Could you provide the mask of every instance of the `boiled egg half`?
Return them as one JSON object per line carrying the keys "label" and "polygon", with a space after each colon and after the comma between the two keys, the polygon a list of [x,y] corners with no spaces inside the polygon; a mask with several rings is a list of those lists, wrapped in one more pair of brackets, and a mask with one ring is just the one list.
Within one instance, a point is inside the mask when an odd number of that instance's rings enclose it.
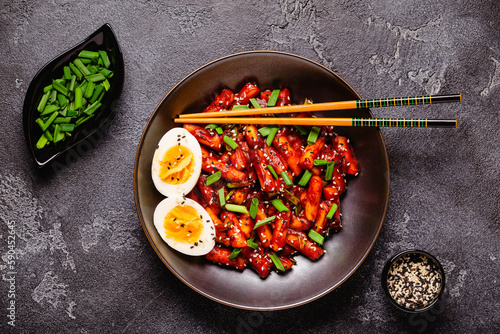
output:
{"label": "boiled egg half", "polygon": [[162,238],[169,246],[184,254],[196,256],[208,254],[215,245],[215,230],[213,222],[210,216],[200,204],[188,198],[178,197],[168,197],[161,201],[155,209],[153,218],[155,227]]}
{"label": "boiled egg half", "polygon": [[183,128],[176,127],[171,129],[162,137],[154,154],[152,164],[152,178],[155,186],[160,193],[165,196],[182,196],[187,194],[193,189],[197,182],[201,172],[202,156],[200,144],[193,135]]}

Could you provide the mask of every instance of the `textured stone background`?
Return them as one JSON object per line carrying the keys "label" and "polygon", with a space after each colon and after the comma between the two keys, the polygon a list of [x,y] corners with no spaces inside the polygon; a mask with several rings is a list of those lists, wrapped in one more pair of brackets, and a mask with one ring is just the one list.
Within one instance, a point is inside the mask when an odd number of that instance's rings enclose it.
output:
{"label": "textured stone background", "polygon": [[[500,324],[499,263],[499,197],[500,163],[499,135],[500,75],[500,6],[498,1],[432,0],[351,0],[197,1],[67,1],[1,0],[0,5],[0,223],[0,332],[129,333],[165,332],[176,333],[334,333],[498,332]],[[133,192],[133,171],[136,149],[147,119],[166,92],[189,73],[210,60],[232,53],[257,49],[272,49],[292,52],[320,62],[342,75],[364,98],[462,92],[463,103],[403,109],[372,110],[376,116],[396,117],[406,113],[432,118],[458,118],[458,129],[383,129],[391,167],[391,196],[385,223],[377,243],[358,271],[341,287],[315,302],[294,309],[264,313],[233,309],[198,295],[167,270],[149,245],[136,214]],[[103,140],[86,154],[56,173],[37,171],[29,157],[22,130],[22,103],[31,78],[47,61],[77,43],[105,23],[110,23],[118,37],[125,59],[126,79],[116,116]],[[378,280],[385,260],[397,251],[414,247],[430,251],[443,262],[448,280],[444,299],[433,312],[415,317],[397,312],[386,300]],[[15,222],[17,262],[16,267],[16,328],[8,326],[7,238],[9,221]]]}

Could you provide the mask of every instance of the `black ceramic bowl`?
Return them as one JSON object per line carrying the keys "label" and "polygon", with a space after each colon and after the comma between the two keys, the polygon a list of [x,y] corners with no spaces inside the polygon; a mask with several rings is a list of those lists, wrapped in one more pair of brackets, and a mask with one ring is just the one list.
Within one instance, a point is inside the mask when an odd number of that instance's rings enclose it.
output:
{"label": "black ceramic bowl", "polygon": [[382,271],[382,287],[392,304],[397,308],[406,312],[413,313],[417,313],[424,312],[432,308],[439,300],[444,292],[445,284],[445,276],[443,267],[435,257],[425,251],[417,250],[407,250],[397,254],[388,260]]}
{"label": "black ceramic bowl", "polygon": [[[342,230],[329,236],[324,245],[326,254],[314,262],[300,256],[295,257],[297,265],[284,275],[273,274],[262,280],[251,268],[241,271],[218,267],[203,257],[192,257],[181,254],[172,249],[164,242],[154,226],[153,213],[156,206],[164,198],[156,189],[151,178],[151,165],[154,152],[161,137],[170,129],[177,126],[173,120],[181,113],[201,112],[225,87],[237,92],[248,82],[256,83],[261,89],[289,88],[293,104],[302,103],[306,97],[318,102],[360,99],[353,88],[336,73],[316,62],[294,54],[274,51],[250,51],[231,55],[214,60],[188,75],[167,93],[154,111],[145,127],[137,151],[134,173],[134,189],[138,215],[146,235],[154,250],[165,264],[179,279],[199,293],[218,302],[235,307],[256,310],[273,310],[294,307],[312,301],[330,292],[351,276],[361,264],[373,246],[381,229],[387,208],[389,193],[389,165],[384,141],[378,128],[345,127],[336,129],[338,133],[349,138],[360,165],[359,175],[348,180],[348,189],[341,200]],[[337,113],[335,117],[373,117],[367,108]],[[323,117],[328,117],[327,113],[317,113]]]}
{"label": "black ceramic bowl", "polygon": [[[94,133],[109,120],[121,94],[124,80],[124,67],[123,58],[116,37],[109,24],[105,24],[79,44],[53,59],[40,69],[31,82],[28,88],[24,102],[23,111],[23,124],[25,136],[29,150],[38,167],[43,167],[66,151]],[[52,79],[63,77],[63,67],[76,58],[83,49],[93,51],[106,50],[111,63],[110,69],[114,71],[114,75],[109,80],[111,86],[101,101],[102,105],[92,118],[80,126],[73,132],[71,137],[60,142],[56,145],[52,144],[42,149],[36,149],[36,143],[42,132],[34,120],[40,116],[37,107],[43,93],[43,88],[52,83]]]}

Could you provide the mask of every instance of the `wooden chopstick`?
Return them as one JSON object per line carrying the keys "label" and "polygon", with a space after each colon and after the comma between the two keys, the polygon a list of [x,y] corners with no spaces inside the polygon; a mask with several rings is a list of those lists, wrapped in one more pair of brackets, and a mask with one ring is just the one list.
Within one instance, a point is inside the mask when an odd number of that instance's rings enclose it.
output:
{"label": "wooden chopstick", "polygon": [[401,97],[381,99],[363,100],[356,100],[320,103],[306,104],[278,107],[243,109],[225,111],[200,113],[182,114],[178,118],[202,118],[221,117],[244,116],[249,116],[265,114],[295,113],[306,112],[342,110],[381,107],[415,105],[419,105],[448,102],[461,102],[461,94],[453,95],[435,95],[408,97]]}
{"label": "wooden chopstick", "polygon": [[372,127],[439,127],[452,128],[457,126],[457,120],[451,119],[412,119],[374,118],[306,118],[299,117],[295,118],[290,117],[278,118],[274,117],[248,118],[241,118],[238,117],[234,118],[178,118],[174,119],[174,123],[192,123],[215,124],[254,124],[293,125],[318,126],[323,126],[327,125],[332,126]]}

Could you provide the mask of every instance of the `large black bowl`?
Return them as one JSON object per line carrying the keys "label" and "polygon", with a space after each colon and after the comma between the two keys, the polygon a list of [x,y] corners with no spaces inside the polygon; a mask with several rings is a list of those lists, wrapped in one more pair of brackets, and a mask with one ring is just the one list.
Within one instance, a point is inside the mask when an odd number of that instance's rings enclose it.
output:
{"label": "large black bowl", "polygon": [[[23,109],[23,123],[25,136],[29,150],[38,167],[43,167],[74,146],[93,134],[109,120],[121,94],[124,81],[124,68],[123,57],[115,35],[110,25],[105,24],[79,44],[55,58],[42,67],[31,81],[25,97]],[[75,129],[70,138],[60,142],[56,145],[50,145],[42,149],[36,149],[36,143],[42,132],[34,120],[40,116],[37,107],[43,93],[43,88],[51,84],[53,79],[63,77],[63,67],[76,58],[83,49],[93,51],[106,50],[111,63],[110,69],[114,71],[114,75],[109,80],[111,87],[106,93],[101,101],[102,105],[92,118]]]}
{"label": "large black bowl", "polygon": [[[344,228],[338,233],[330,236],[325,243],[326,254],[317,261],[313,262],[302,256],[297,256],[297,265],[283,276],[273,273],[263,280],[251,268],[242,272],[217,266],[200,257],[185,256],[168,247],[157,232],[153,223],[153,210],[164,197],[155,189],[151,176],[151,165],[153,154],[158,142],[165,132],[174,127],[173,118],[182,113],[201,112],[224,87],[237,91],[248,81],[256,82],[261,89],[289,88],[294,103],[302,103],[306,97],[316,102],[359,99],[359,95],[338,75],[329,69],[313,61],[293,54],[271,51],[252,51],[227,56],[216,60],[198,69],[179,82],[162,100],[148,121],[139,144],[135,161],[134,182],[135,199],[139,217],[144,230],[153,248],[163,262],[179,279],[199,293],[221,303],[240,308],[256,310],[273,310],[294,307],[311,301],[323,296],[343,283],[361,264],[373,246],[381,230],[388,203],[389,189],[389,174],[388,157],[382,136],[378,128],[338,128],[337,132],[349,138],[359,161],[361,171],[358,176],[348,180],[348,189],[341,201],[342,223]],[[373,117],[367,108],[336,113],[335,117]]]}

